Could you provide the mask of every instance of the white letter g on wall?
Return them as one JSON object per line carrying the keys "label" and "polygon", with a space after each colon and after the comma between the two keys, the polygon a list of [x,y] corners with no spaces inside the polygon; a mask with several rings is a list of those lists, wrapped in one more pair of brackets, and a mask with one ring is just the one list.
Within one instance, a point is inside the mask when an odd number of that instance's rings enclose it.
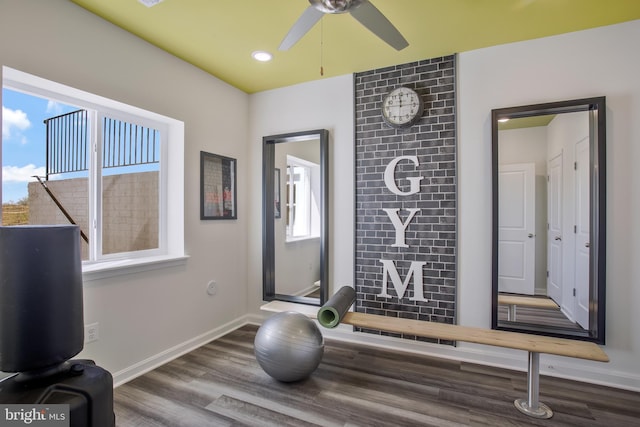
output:
{"label": "white letter g on wall", "polygon": [[422,176],[412,177],[408,177],[407,179],[410,183],[410,190],[404,192],[399,189],[395,181],[395,169],[397,164],[402,160],[410,160],[417,167],[419,164],[417,156],[400,156],[393,159],[387,166],[384,173],[384,181],[387,188],[393,193],[400,196],[405,196],[418,193],[420,189],[420,182],[423,178]]}

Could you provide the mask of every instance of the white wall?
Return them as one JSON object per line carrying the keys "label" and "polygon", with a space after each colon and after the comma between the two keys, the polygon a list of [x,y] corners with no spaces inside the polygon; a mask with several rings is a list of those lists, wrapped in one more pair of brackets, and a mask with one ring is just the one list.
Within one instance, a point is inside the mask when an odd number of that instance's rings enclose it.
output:
{"label": "white wall", "polygon": [[498,164],[525,163],[534,162],[536,175],[546,175],[547,163],[546,165],[547,155],[546,145],[547,145],[546,127],[535,127],[505,130],[499,132],[499,145],[498,149],[499,155]]}
{"label": "white wall", "polygon": [[[0,63],[9,67],[181,120],[185,122],[185,247],[190,258],[182,265],[84,283],[85,323],[99,322],[99,341],[87,345],[79,357],[91,358],[113,373],[116,383],[228,330],[242,320],[246,312],[247,279],[246,266],[248,220],[251,214],[247,197],[248,133],[244,124],[248,115],[249,96],[65,0],[0,0]],[[238,220],[199,221],[199,150],[238,158]],[[207,281],[217,279],[219,293],[214,297],[207,296],[205,289]]]}

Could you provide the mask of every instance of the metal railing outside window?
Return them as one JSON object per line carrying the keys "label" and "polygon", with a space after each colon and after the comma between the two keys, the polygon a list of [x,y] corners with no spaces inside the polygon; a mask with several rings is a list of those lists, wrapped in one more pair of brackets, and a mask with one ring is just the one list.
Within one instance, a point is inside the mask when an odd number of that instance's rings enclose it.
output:
{"label": "metal railing outside window", "polygon": [[88,135],[87,110],[78,110],[43,120],[46,127],[46,165],[45,180],[49,180],[49,175],[88,170]]}
{"label": "metal railing outside window", "polygon": [[157,130],[105,117],[103,121],[103,143],[102,168],[108,168],[159,163],[159,133]]}
{"label": "metal railing outside window", "polygon": [[[50,118],[45,120],[46,130],[46,174],[45,179],[49,180],[50,175],[84,171],[88,170],[89,158],[88,114],[85,109],[72,112]],[[159,130],[110,118],[104,116],[102,130],[102,168],[109,168],[159,163]]]}

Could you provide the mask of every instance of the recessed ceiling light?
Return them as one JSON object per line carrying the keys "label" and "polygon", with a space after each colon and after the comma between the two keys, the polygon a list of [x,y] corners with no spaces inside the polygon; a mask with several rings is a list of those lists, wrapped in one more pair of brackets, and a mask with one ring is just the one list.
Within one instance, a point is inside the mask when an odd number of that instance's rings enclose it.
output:
{"label": "recessed ceiling light", "polygon": [[253,51],[252,56],[255,60],[259,61],[264,62],[270,61],[272,59],[272,55],[270,53],[263,51]]}
{"label": "recessed ceiling light", "polygon": [[138,0],[139,2],[149,8],[158,4],[165,0]]}

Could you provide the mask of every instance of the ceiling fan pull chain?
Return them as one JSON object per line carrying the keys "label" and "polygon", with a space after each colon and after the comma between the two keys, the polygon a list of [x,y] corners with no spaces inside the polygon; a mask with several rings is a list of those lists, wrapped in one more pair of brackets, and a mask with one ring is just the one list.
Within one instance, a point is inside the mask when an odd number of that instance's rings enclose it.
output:
{"label": "ceiling fan pull chain", "polygon": [[323,28],[324,16],[320,21],[320,75],[322,76],[324,75],[323,64]]}

